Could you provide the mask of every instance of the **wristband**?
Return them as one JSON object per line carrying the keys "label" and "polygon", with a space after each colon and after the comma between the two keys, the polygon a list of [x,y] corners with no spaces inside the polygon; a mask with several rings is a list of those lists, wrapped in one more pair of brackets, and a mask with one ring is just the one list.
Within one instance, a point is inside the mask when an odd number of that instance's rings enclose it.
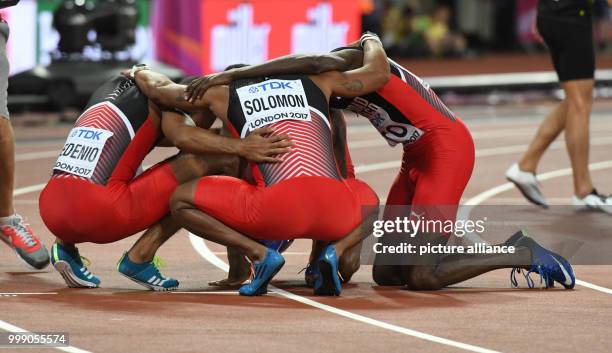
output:
{"label": "wristband", "polygon": [[147,70],[149,70],[149,67],[145,64],[135,64],[131,69],[129,73],[129,76],[131,79],[135,79],[135,74],[140,71]]}
{"label": "wristband", "polygon": [[367,40],[374,40],[380,44],[381,46],[382,44],[382,43],[378,36],[376,34],[369,32],[367,32],[363,34],[360,39],[360,46],[363,48],[364,45]]}

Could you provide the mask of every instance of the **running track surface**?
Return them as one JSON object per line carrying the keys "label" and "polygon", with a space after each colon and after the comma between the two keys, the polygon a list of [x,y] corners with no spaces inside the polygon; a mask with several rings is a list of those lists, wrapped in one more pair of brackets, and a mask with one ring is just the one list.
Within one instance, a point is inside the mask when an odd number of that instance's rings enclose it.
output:
{"label": "running track surface", "polygon": [[[5,246],[0,250],[0,330],[15,330],[69,332],[71,347],[66,351],[117,352],[223,352],[266,351],[271,353],[304,351],[367,352],[382,351],[459,352],[463,351],[540,352],[609,352],[612,313],[612,266],[576,266],[578,279],[601,287],[594,289],[578,285],[574,291],[512,289],[508,280],[509,270],[496,271],[441,291],[431,292],[412,292],[396,288],[379,288],[371,281],[371,267],[363,266],[340,298],[312,297],[309,289],[303,287],[303,275],[297,272],[306,264],[309,241],[297,241],[286,256],[287,264],[273,283],[279,290],[267,296],[255,298],[241,298],[233,291],[214,293],[208,282],[223,277],[225,273],[202,256],[208,249],[225,261],[223,249],[213,244],[192,243],[186,231],[181,231],[164,246],[159,253],[169,264],[163,273],[181,280],[180,292],[171,293],[150,293],[115,272],[116,262],[137,237],[104,246],[91,244],[80,245],[81,253],[94,262],[89,268],[102,279],[102,288],[93,290],[66,289],[59,275],[51,268],[37,272],[25,268]],[[506,168],[516,160],[550,105],[501,108],[465,107],[456,109],[472,130],[478,152],[474,174],[464,196],[465,201],[505,182],[503,175]],[[46,182],[56,155],[70,126],[18,127],[16,205],[19,212],[27,217],[35,231],[50,248],[53,238],[40,220],[37,203],[39,188],[31,187]],[[353,158],[361,172],[357,175],[370,184],[383,199],[396,173],[401,150],[389,148],[365,121],[350,122],[349,135]],[[598,101],[592,121],[591,163],[612,161],[612,104]],[[567,204],[571,195],[571,177],[563,176],[543,181],[543,190],[552,203]],[[545,154],[540,172],[559,170],[569,166],[562,142]],[[531,208],[513,188],[482,201],[493,204],[516,204]],[[605,192],[612,191],[612,167],[593,171],[594,183]],[[154,152],[145,163],[151,164],[172,152]]]}

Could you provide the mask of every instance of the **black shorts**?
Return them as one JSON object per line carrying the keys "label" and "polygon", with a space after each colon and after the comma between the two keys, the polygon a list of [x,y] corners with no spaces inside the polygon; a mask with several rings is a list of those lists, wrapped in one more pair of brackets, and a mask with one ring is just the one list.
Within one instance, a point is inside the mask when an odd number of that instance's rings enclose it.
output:
{"label": "black shorts", "polygon": [[555,69],[558,75],[560,82],[583,79],[594,79],[595,59],[592,24],[591,21],[582,21],[578,22],[558,20],[553,18],[538,16],[537,23],[538,29],[545,42],[549,49]]}

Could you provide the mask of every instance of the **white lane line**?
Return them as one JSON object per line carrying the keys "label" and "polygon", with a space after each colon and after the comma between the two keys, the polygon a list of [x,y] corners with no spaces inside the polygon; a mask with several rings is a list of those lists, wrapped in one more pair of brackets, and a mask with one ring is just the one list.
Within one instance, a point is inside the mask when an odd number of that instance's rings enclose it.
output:
{"label": "white lane line", "polygon": [[[471,198],[466,201],[464,205],[478,205],[490,198],[504,192],[514,188],[514,184],[508,182],[482,192]],[[538,180],[541,181],[572,175],[572,168],[565,168],[561,169],[539,174],[537,176]],[[598,170],[612,168],[612,160],[589,164],[589,170]]]}
{"label": "white lane line", "polygon": [[576,279],[576,284],[592,289],[598,291],[612,295],[612,289],[611,289],[597,285],[595,284],[580,280]]}
{"label": "white lane line", "polygon": [[[488,157],[523,152],[526,148],[525,143],[520,145],[514,145],[483,149],[478,149],[474,152],[476,157]],[[399,168],[401,164],[401,160],[390,161],[370,164],[358,165],[354,168],[357,173],[364,173],[382,170]],[[597,139],[592,139],[591,144],[593,146],[612,145],[612,138],[601,138]],[[554,142],[549,148],[549,150],[561,149],[565,148],[565,144],[562,142]]]}
{"label": "white lane line", "polygon": [[[310,252],[297,252],[285,251],[284,253],[283,251],[283,256],[299,256],[310,255]],[[213,252],[214,255],[227,255],[227,252]]]}
{"label": "white lane line", "polygon": [[[471,132],[472,138],[479,141],[483,140],[504,138],[509,137],[515,137],[519,136],[529,138],[534,132],[533,128],[524,128],[520,129],[513,129],[509,131],[505,129],[486,131]],[[353,150],[374,147],[389,147],[389,146],[385,139],[381,135],[380,137],[373,127],[372,130],[373,135],[377,135],[377,138],[370,139],[366,140],[352,141],[350,134],[349,137],[349,141],[350,149]],[[598,132],[611,131],[612,129],[602,127],[595,130]],[[592,143],[598,140],[610,141],[610,138],[594,138],[590,141]],[[564,144],[564,140],[561,139],[553,145]],[[520,145],[524,150],[525,145]]]}
{"label": "white lane line", "polygon": [[4,293],[0,293],[0,296],[11,296],[30,295],[56,295],[59,293],[55,292],[29,292],[31,293],[25,292],[6,292]]}
{"label": "white lane line", "polygon": [[[494,353],[495,351],[481,347],[468,344],[432,335],[418,331],[395,325],[374,319],[332,306],[324,304],[292,293],[270,285],[269,287],[276,293],[284,297],[325,311],[334,314],[370,325],[395,332],[436,343],[474,352],[489,353]],[[204,240],[190,233],[189,239],[194,249],[207,261],[223,271],[228,273],[229,265],[220,259],[209,249]]]}
{"label": "white lane line", "polygon": [[[465,205],[473,206],[478,205],[491,198],[499,194],[513,189],[514,187],[513,183],[507,182],[484,191],[469,199],[465,203]],[[572,168],[566,168],[538,174],[538,180],[542,181],[572,175]],[[611,289],[581,280],[576,279],[576,284],[607,294],[612,294],[612,289]],[[589,168],[591,171],[612,168],[612,160],[589,164]]]}
{"label": "white lane line", "polygon": [[172,291],[168,293],[175,294],[185,294],[214,295],[238,295],[238,291],[234,291]]}
{"label": "white lane line", "polygon": [[[15,332],[26,333],[31,332],[6,322],[0,320],[0,329],[9,332]],[[39,348],[44,348],[55,349],[66,352],[73,353],[91,353],[90,351],[84,350],[73,346],[61,347],[50,347],[42,346]]]}
{"label": "white lane line", "polygon": [[14,190],[13,195],[14,197],[42,190],[46,185],[46,183],[41,183],[43,184],[39,184],[21,188],[17,189]]}
{"label": "white lane line", "polygon": [[40,159],[51,158],[57,158],[59,153],[59,152],[55,150],[53,151],[34,152],[28,153],[24,153],[16,155],[15,160],[18,161],[27,161]]}

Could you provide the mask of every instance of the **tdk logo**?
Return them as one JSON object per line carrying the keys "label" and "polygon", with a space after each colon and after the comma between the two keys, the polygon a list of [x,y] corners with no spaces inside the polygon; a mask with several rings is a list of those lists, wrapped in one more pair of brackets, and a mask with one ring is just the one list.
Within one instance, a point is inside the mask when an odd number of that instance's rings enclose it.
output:
{"label": "tdk logo", "polygon": [[92,140],[100,140],[100,136],[102,135],[103,131],[98,131],[82,130],[78,130],[74,132],[73,131],[72,137],[78,137],[83,139]]}
{"label": "tdk logo", "polygon": [[252,87],[249,91],[252,93],[254,93],[258,91],[252,92],[252,88],[257,88],[261,89],[263,91],[282,89],[293,89],[292,85],[292,82],[283,82],[273,81],[269,81],[261,84],[256,87]]}

